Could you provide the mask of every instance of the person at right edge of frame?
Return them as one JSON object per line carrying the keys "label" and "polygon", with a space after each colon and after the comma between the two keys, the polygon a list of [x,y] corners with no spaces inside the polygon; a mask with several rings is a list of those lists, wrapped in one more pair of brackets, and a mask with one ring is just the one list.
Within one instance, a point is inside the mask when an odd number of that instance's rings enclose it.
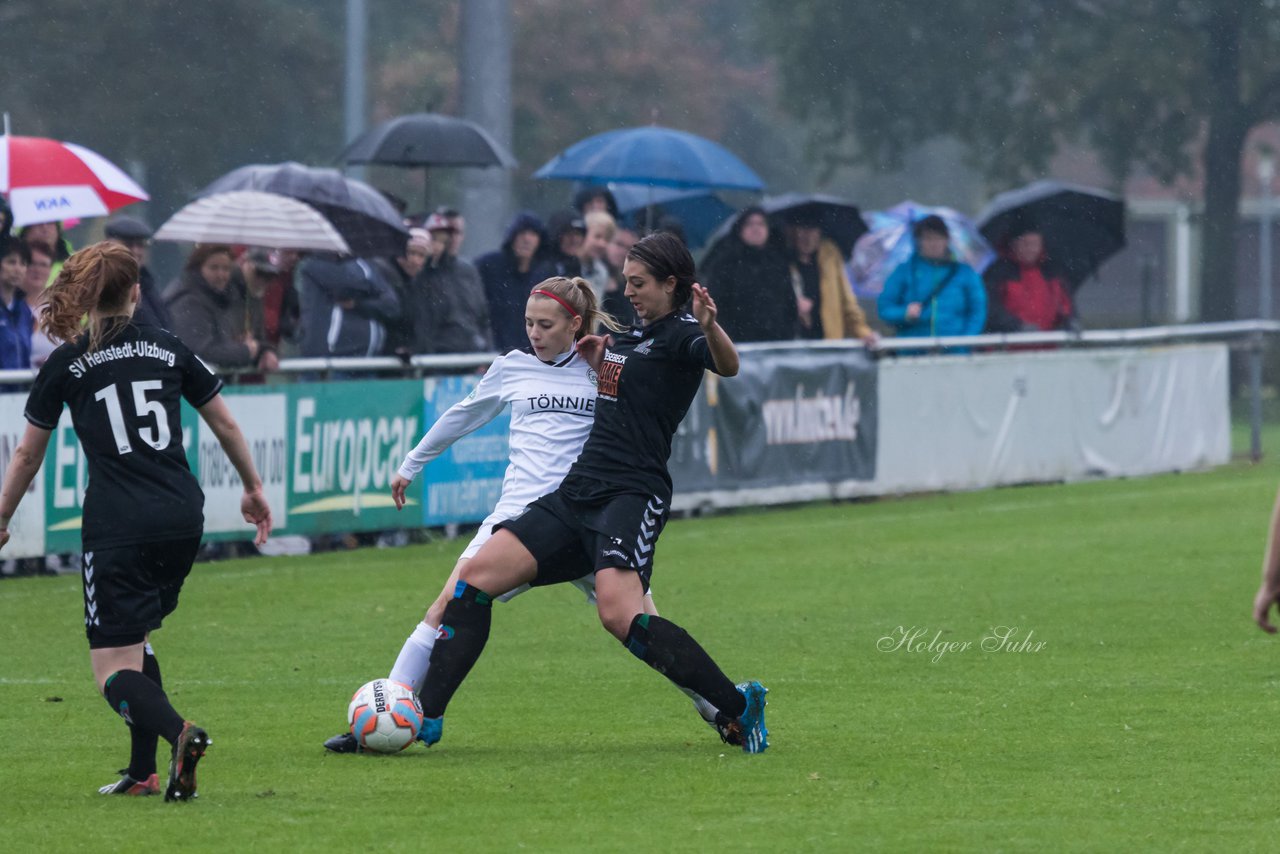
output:
{"label": "person at right edge of frame", "polygon": [[0,487],[0,548],[10,539],[12,518],[45,457],[48,443],[66,405],[88,461],[89,477],[84,499],[81,535],[84,617],[94,679],[111,709],[124,719],[130,731],[130,761],[119,780],[98,789],[103,795],[149,795],[161,793],[155,754],[161,737],[171,746],[165,801],[188,801],[196,796],[196,765],[210,744],[208,733],[175,710],[165,693],[150,635],[175,608],[203,535],[203,492],[188,466],[182,441],[181,400],[191,404],[212,430],[241,478],[244,490],[239,507],[246,521],[256,527],[256,541],[263,544],[271,530],[271,513],[244,437],[221,395],[222,381],[172,332],[132,319],[141,297],[137,261],[126,247],[103,241],[71,255],[42,297],[41,327],[52,339],[66,341],[54,350],[37,375],[25,406],[27,425]]}
{"label": "person at right edge of frame", "polygon": [[1280,613],[1280,493],[1278,493],[1273,509],[1263,561],[1261,583],[1254,600],[1253,617],[1258,626],[1267,633],[1274,634],[1278,631],[1277,626],[1271,622],[1270,611],[1274,605]]}
{"label": "person at right edge of frame", "polygon": [[[453,595],[444,610],[422,693],[425,716],[420,739],[429,745],[441,739],[445,708],[484,650],[490,631],[493,600],[523,584],[572,581],[557,570],[586,558],[595,572],[598,615],[604,627],[635,656],[687,692],[699,694],[719,710],[716,725],[724,741],[740,744],[746,753],[760,753],[768,747],[764,714],[766,689],[756,680],[735,685],[687,631],[663,617],[646,613],[644,598],[652,573],[655,545],[671,510],[672,482],[668,467],[673,435],[690,407],[708,369],[728,378],[738,373],[740,359],[732,341],[716,321],[716,305],[705,288],[695,282],[695,265],[686,246],[671,233],[656,233],[634,244],[624,263],[625,292],[641,323],[610,343],[600,336],[584,336],[578,350],[598,373],[596,417],[586,443],[561,485],[512,519],[495,524],[493,536],[462,569]],[[682,311],[692,296],[692,316]]]}

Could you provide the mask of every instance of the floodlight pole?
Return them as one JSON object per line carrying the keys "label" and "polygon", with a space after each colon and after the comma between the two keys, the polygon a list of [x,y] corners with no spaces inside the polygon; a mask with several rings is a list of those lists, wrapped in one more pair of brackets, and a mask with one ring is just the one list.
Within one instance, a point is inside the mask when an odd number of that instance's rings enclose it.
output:
{"label": "floodlight pole", "polygon": [[[366,79],[368,12],[365,0],[346,0],[344,95],[344,147],[350,144],[366,129]],[[363,177],[363,168],[343,164],[342,167],[349,176]]]}
{"label": "floodlight pole", "polygon": [[[462,115],[483,127],[508,151],[512,151],[513,117],[513,17],[511,0],[466,0],[461,6],[458,65]],[[473,254],[478,250],[486,250],[501,243],[506,222],[511,213],[512,177],[509,168],[492,167],[462,169],[462,210],[468,222],[464,251]]]}

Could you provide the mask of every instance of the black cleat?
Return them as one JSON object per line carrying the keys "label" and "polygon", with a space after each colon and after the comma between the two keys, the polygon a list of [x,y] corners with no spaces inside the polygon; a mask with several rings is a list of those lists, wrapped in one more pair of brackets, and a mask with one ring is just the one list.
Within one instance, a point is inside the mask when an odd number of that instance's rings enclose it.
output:
{"label": "black cleat", "polygon": [[342,754],[363,752],[355,736],[349,732],[345,732],[327,739],[324,743],[324,748],[330,752]]}
{"label": "black cleat", "polygon": [[717,712],[715,720],[711,723],[718,733],[724,743],[737,747],[742,747],[744,742],[743,728],[740,722],[722,713]]}
{"label": "black cleat", "polygon": [[186,722],[173,749],[167,785],[164,796],[165,802],[191,800],[197,796],[196,777],[196,765],[211,743],[206,731],[190,722]]}

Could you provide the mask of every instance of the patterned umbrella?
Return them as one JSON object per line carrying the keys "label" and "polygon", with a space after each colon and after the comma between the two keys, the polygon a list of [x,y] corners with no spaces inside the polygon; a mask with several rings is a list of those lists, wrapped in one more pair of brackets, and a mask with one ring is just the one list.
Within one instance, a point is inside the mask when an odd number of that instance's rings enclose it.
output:
{"label": "patterned umbrella", "polygon": [[896,267],[910,258],[915,249],[911,232],[914,223],[930,215],[940,216],[948,226],[952,251],[956,258],[981,272],[994,257],[994,253],[973,222],[963,215],[949,208],[924,206],[909,200],[884,211],[873,211],[865,218],[871,229],[857,240],[849,266],[849,275],[856,294],[862,297],[877,297],[886,280]]}
{"label": "patterned umbrella", "polygon": [[17,226],[79,218],[104,216],[117,209],[149,198],[146,192],[116,166],[97,153],[72,143],[43,138],[12,136],[6,132],[0,139],[0,192],[6,196],[13,213],[13,224]]}

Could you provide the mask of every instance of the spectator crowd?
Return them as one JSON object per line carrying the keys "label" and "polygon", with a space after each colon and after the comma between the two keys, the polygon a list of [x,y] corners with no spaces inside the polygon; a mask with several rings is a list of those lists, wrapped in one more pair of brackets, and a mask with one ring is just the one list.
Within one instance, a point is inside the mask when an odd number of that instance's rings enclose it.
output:
{"label": "spectator crowd", "polygon": [[[147,265],[152,229],[140,219],[120,214],[106,222],[104,236],[129,248],[141,266],[141,299],[136,318],[172,329],[209,363],[258,377],[276,370],[283,357],[334,357],[501,352],[526,344],[524,310],[529,290],[549,276],[580,276],[590,283],[604,309],[625,324],[635,320],[621,274],[623,259],[640,235],[620,221],[609,190],[590,187],[577,195],[574,206],[543,218],[524,210],[513,217],[499,246],[470,260],[460,255],[467,225],[463,213],[449,207],[405,218],[409,236],[400,255],[384,258],[363,258],[265,248],[204,244],[194,246],[177,279],[161,287]],[[750,207],[736,214],[727,233],[704,256],[699,275],[717,301],[723,327],[739,342],[852,339],[873,345],[879,337],[850,286],[843,253],[819,222],[774,223],[762,208]],[[889,275],[874,307],[879,321],[892,336],[965,336],[983,333],[1077,328],[1075,310],[1064,275],[1045,254],[1043,238],[1029,221],[1011,232],[997,259],[981,274],[955,257],[945,220],[929,215],[912,224],[914,253]],[[0,368],[39,367],[55,345],[33,327],[41,290],[53,281],[71,249],[58,223],[31,225],[9,234],[7,210],[0,211]],[[667,218],[654,228],[682,235],[679,223]]]}

